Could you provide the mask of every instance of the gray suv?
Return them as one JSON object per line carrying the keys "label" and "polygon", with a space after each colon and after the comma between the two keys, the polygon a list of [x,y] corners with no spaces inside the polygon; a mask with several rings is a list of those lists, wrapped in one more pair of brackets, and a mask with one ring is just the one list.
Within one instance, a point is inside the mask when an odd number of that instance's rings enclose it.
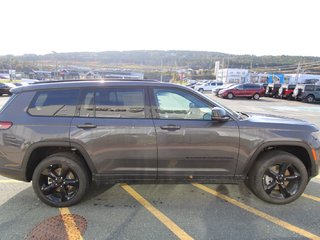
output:
{"label": "gray suv", "polygon": [[320,83],[319,85],[311,84],[300,84],[296,86],[293,92],[293,93],[292,97],[296,99],[296,100],[300,100],[305,102],[312,103],[316,101],[320,101]]}
{"label": "gray suv", "polygon": [[0,174],[7,177],[24,181],[31,181],[35,192],[44,203],[56,207],[70,206],[80,201],[86,193],[92,181],[111,184],[121,182],[135,183],[170,182],[233,183],[245,180],[254,193],[263,200],[271,203],[282,204],[292,202],[302,194],[310,178],[317,175],[320,161],[320,132],[315,126],[303,121],[267,115],[259,115],[235,112],[191,89],[176,85],[151,81],[76,81],[39,84],[13,89],[12,96],[2,109],[0,113]]}

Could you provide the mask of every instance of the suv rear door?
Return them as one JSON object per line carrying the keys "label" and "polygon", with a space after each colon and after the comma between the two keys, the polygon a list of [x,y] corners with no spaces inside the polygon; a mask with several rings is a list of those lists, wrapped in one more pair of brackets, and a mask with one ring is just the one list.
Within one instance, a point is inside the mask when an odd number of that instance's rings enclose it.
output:
{"label": "suv rear door", "polygon": [[238,156],[239,138],[239,129],[236,121],[232,120],[223,123],[213,121],[211,115],[213,104],[189,91],[179,88],[167,88],[158,87],[154,88],[150,88],[150,95],[152,99],[154,122],[156,128],[158,148],[158,179],[189,179],[187,178],[199,179],[209,177],[230,176],[234,175]]}
{"label": "suv rear door", "polygon": [[157,171],[157,156],[156,137],[155,130],[151,116],[147,91],[142,87],[108,87],[102,88],[83,90],[81,96],[81,103],[79,107],[78,116],[73,119],[70,134],[71,143],[75,146],[80,146],[86,150],[92,161],[97,173],[96,177],[108,178],[121,180],[132,179],[155,179]]}

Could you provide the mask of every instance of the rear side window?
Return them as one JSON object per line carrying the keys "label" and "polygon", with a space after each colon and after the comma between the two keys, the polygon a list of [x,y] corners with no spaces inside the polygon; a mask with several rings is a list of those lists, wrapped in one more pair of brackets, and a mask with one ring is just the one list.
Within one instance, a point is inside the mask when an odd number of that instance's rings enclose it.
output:
{"label": "rear side window", "polygon": [[306,85],[305,87],[305,91],[314,91],[314,86],[310,85]]}
{"label": "rear side window", "polygon": [[51,116],[49,117],[58,116],[74,116],[79,93],[79,90],[73,89],[68,90],[53,90],[37,92],[31,103],[31,104],[28,110],[28,113],[33,116]]}
{"label": "rear side window", "polygon": [[95,109],[96,117],[124,118],[145,118],[145,114],[144,89],[131,89],[133,88],[127,89],[123,88],[119,89],[111,88],[107,88],[105,89],[97,89],[95,93],[95,103],[96,107]]}
{"label": "rear side window", "polygon": [[83,92],[81,97],[80,116],[83,117],[111,118],[145,118],[145,94],[143,89],[127,88],[104,88],[100,89],[92,90],[87,90]]}

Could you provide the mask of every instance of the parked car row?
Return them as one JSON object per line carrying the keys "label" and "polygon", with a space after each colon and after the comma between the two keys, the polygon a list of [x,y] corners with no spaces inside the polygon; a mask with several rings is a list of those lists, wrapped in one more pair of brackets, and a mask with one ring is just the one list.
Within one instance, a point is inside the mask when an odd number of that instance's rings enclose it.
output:
{"label": "parked car row", "polygon": [[215,81],[211,81],[205,80],[207,81],[200,81],[196,83],[188,84],[187,86],[193,89],[202,93],[206,91],[208,91],[217,96],[230,99],[237,97],[244,97],[246,98],[258,100],[259,98],[264,96],[265,92],[264,86],[259,84],[225,84],[222,82]]}
{"label": "parked car row", "polygon": [[317,84],[268,84],[267,88],[266,89],[265,96],[271,97],[275,97],[284,99],[293,100],[304,101],[302,102],[312,103],[316,101],[320,101],[320,82]]}

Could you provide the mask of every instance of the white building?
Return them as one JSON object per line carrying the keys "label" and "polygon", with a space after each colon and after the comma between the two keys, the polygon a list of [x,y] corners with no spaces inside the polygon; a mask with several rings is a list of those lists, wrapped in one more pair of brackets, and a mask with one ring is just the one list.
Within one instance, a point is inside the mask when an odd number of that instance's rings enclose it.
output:
{"label": "white building", "polygon": [[320,75],[306,74],[285,74],[285,82],[287,82],[291,84],[308,83],[312,83],[318,81],[316,80],[320,81]]}
{"label": "white building", "polygon": [[240,69],[226,68],[224,69],[219,69],[217,72],[216,76],[216,80],[220,82],[221,81],[225,83],[244,83],[246,80],[249,70],[247,69]]}

